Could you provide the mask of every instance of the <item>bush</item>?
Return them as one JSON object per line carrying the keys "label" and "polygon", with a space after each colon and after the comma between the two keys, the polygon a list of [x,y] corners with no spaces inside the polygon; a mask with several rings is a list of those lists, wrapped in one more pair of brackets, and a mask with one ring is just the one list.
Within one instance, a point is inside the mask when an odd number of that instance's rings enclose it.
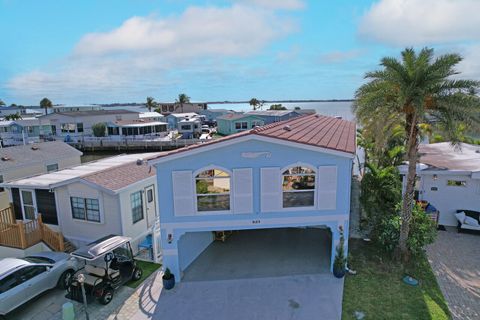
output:
{"label": "bush", "polygon": [[106,127],[105,123],[97,123],[93,125],[92,126],[93,135],[96,137],[104,137],[105,135]]}
{"label": "bush", "polygon": [[[412,212],[412,218],[410,226],[409,236],[407,242],[407,246],[409,250],[414,256],[424,252],[425,246],[434,242],[437,231],[435,222],[429,218],[421,208],[417,206],[415,206]],[[380,222],[380,229],[377,235],[377,240],[387,252],[392,253],[398,244],[400,232],[401,220],[400,214],[401,208],[400,203],[397,207],[397,212],[394,216],[386,217]]]}

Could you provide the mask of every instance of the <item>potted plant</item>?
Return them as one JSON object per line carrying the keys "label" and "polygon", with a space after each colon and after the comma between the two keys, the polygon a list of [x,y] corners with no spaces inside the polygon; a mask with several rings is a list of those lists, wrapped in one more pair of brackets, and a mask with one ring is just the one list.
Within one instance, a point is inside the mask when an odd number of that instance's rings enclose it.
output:
{"label": "potted plant", "polygon": [[173,288],[175,284],[175,279],[174,274],[172,274],[169,268],[166,268],[166,269],[162,277],[163,285],[163,287],[167,290],[169,290]]}
{"label": "potted plant", "polygon": [[333,272],[334,276],[338,278],[343,278],[346,272],[346,259],[344,249],[344,240],[343,233],[340,238],[340,241],[336,248],[336,253],[334,261]]}

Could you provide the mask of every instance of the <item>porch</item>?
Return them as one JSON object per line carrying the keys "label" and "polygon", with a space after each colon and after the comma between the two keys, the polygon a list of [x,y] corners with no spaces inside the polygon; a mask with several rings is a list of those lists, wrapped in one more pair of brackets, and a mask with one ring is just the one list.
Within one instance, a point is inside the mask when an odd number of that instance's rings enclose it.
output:
{"label": "porch", "polygon": [[65,242],[62,234],[53,230],[43,223],[41,214],[39,213],[36,218],[28,221],[16,220],[14,210],[12,204],[10,207],[0,210],[0,246],[3,246],[20,249],[25,249],[41,242],[43,242],[55,251],[65,251]]}

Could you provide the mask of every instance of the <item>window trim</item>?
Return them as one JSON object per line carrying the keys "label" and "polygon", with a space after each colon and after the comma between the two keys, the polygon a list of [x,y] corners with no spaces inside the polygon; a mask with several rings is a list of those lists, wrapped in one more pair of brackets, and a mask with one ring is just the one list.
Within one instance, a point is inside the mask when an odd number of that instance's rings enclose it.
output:
{"label": "window trim", "polygon": [[[130,204],[131,210],[132,224],[135,224],[145,219],[145,206],[146,204],[144,203],[143,190],[140,190],[130,193]],[[139,193],[140,195],[141,213],[141,218],[137,220],[134,220],[134,208],[132,204],[132,196],[138,193]]]}
{"label": "window trim", "polygon": [[[307,163],[297,162],[281,168],[279,173],[280,177],[280,202],[281,211],[301,211],[316,210],[317,206],[317,199],[318,195],[317,194],[319,180],[318,182],[318,169],[314,166]],[[315,177],[314,189],[312,190],[314,193],[313,205],[311,206],[288,207],[284,207],[283,202],[283,196],[285,191],[283,189],[283,176],[284,178],[283,172],[293,167],[304,167],[314,171],[314,174],[304,174],[307,175],[314,175]],[[290,192],[307,192],[311,190],[300,191],[296,191],[287,191]]]}
{"label": "window trim", "polygon": [[[55,172],[59,170],[59,168],[58,163],[50,163],[52,164],[47,164],[46,167],[47,173]],[[49,170],[49,166],[56,166],[56,169],[53,170]]]}
{"label": "window trim", "polygon": [[[103,223],[102,204],[100,198],[89,198],[82,196],[70,195],[70,202],[71,216],[72,220],[77,221],[86,222],[88,223],[101,224]],[[87,205],[86,201],[87,199],[92,200],[96,200],[98,201],[98,205],[99,221],[91,220],[87,219]],[[84,207],[84,219],[82,219],[74,217],[73,212],[73,207],[72,198],[76,198],[83,199]]]}
{"label": "window trim", "polygon": [[[449,179],[447,179],[446,184],[447,187],[457,187],[466,188],[467,186],[467,180]],[[460,182],[460,185],[454,184],[450,184],[450,182]]]}
{"label": "window trim", "polygon": [[[220,166],[211,165],[197,170],[192,173],[192,181],[194,194],[194,205],[195,215],[214,215],[233,214],[233,197],[234,193],[233,186],[233,173],[232,171]],[[229,196],[229,210],[200,211],[198,209],[198,195],[196,189],[196,178],[198,174],[204,171],[211,170],[216,170],[221,170],[229,174],[230,182],[230,190],[228,194]],[[220,194],[214,194],[217,195],[224,195],[224,193]]]}

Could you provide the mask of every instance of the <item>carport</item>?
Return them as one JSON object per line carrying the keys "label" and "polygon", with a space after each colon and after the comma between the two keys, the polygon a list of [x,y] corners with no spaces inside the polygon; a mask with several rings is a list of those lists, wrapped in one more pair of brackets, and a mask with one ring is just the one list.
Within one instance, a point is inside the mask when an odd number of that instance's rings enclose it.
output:
{"label": "carport", "polygon": [[311,227],[307,228],[288,228],[247,230],[233,231],[232,235],[227,238],[225,242],[217,241],[212,242],[189,266],[184,272],[183,281],[201,281],[257,278],[329,273],[331,250],[331,232],[328,228]]}

